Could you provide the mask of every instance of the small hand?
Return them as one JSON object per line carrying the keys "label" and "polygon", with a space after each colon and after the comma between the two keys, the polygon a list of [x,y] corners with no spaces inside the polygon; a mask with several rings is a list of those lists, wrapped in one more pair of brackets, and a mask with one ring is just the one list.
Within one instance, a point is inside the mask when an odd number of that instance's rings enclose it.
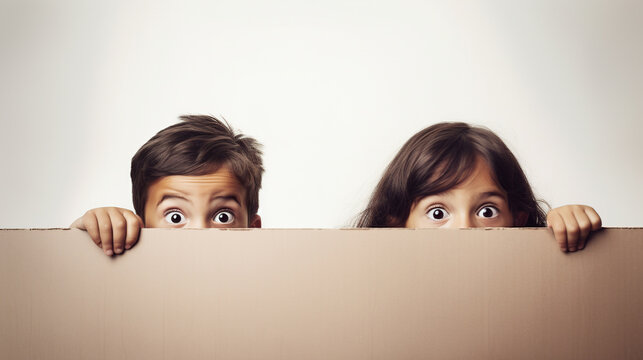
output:
{"label": "small hand", "polygon": [[140,217],[129,210],[115,207],[105,207],[89,210],[83,216],[72,223],[70,227],[87,231],[91,238],[97,246],[101,247],[106,255],[121,254],[126,249],[130,249],[137,242],[140,230],[143,226],[143,222]]}
{"label": "small hand", "polygon": [[565,205],[551,210],[547,215],[547,225],[553,230],[555,238],[559,245],[562,251],[566,251],[573,252],[577,250],[581,250],[585,247],[586,241],[591,231],[595,231],[601,229],[602,225],[601,219],[597,212],[591,207],[583,205]]}

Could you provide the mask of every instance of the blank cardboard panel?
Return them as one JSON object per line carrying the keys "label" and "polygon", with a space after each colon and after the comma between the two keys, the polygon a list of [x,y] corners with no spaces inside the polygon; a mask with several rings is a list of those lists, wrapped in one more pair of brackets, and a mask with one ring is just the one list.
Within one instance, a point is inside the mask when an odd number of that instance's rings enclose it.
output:
{"label": "blank cardboard panel", "polygon": [[595,234],[585,250],[571,254],[561,253],[548,229],[407,230],[403,229],[355,230],[176,230],[144,229],[138,245],[124,255],[108,258],[92,243],[86,233],[76,230],[0,230],[0,358],[7,359],[518,359],[643,359],[643,229],[607,229]]}

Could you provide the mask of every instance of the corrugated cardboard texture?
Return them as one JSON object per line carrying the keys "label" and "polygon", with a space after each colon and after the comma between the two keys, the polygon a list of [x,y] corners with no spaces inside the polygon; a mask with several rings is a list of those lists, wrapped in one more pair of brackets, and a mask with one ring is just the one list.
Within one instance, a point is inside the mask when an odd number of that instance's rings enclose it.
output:
{"label": "corrugated cardboard texture", "polygon": [[123,256],[108,258],[90,241],[86,233],[76,230],[0,230],[0,359],[427,359],[643,359],[643,229],[608,229],[595,234],[585,250],[574,254],[560,253],[548,229],[452,230],[173,230],[145,229],[137,246]]}

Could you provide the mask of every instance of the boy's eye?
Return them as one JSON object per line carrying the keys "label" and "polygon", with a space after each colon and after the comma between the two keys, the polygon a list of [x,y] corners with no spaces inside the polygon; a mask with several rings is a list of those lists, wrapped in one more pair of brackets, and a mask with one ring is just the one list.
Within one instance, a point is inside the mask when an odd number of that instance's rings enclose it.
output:
{"label": "boy's eye", "polygon": [[232,212],[228,210],[223,210],[215,214],[214,219],[215,222],[221,224],[229,224],[233,222],[235,218]]}
{"label": "boy's eye", "polygon": [[497,208],[492,206],[485,206],[479,210],[477,214],[479,217],[488,218],[493,218],[498,216],[499,212]]}
{"label": "boy's eye", "polygon": [[176,225],[185,223],[186,221],[185,217],[181,212],[177,211],[171,211],[165,215],[165,221],[171,224],[172,224]]}
{"label": "boy's eye", "polygon": [[440,221],[446,219],[449,215],[449,214],[445,209],[438,207],[437,208],[433,208],[428,211],[427,216],[432,220],[436,221]]}

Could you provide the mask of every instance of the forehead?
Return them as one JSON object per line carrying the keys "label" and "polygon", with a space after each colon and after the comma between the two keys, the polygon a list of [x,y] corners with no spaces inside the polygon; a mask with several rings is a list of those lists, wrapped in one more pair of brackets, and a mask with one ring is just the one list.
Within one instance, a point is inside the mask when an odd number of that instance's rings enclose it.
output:
{"label": "forehead", "polygon": [[184,196],[195,198],[202,198],[206,200],[216,196],[235,196],[243,205],[245,198],[245,190],[236,177],[227,167],[222,167],[217,170],[209,174],[196,176],[188,175],[173,175],[160,178],[148,187],[148,202],[156,201],[168,193],[178,193]]}
{"label": "forehead", "polygon": [[485,192],[494,191],[504,194],[506,193],[499,185],[496,180],[495,175],[486,160],[479,156],[476,160],[474,169],[468,177],[454,188],[454,190],[458,190],[485,191]]}

